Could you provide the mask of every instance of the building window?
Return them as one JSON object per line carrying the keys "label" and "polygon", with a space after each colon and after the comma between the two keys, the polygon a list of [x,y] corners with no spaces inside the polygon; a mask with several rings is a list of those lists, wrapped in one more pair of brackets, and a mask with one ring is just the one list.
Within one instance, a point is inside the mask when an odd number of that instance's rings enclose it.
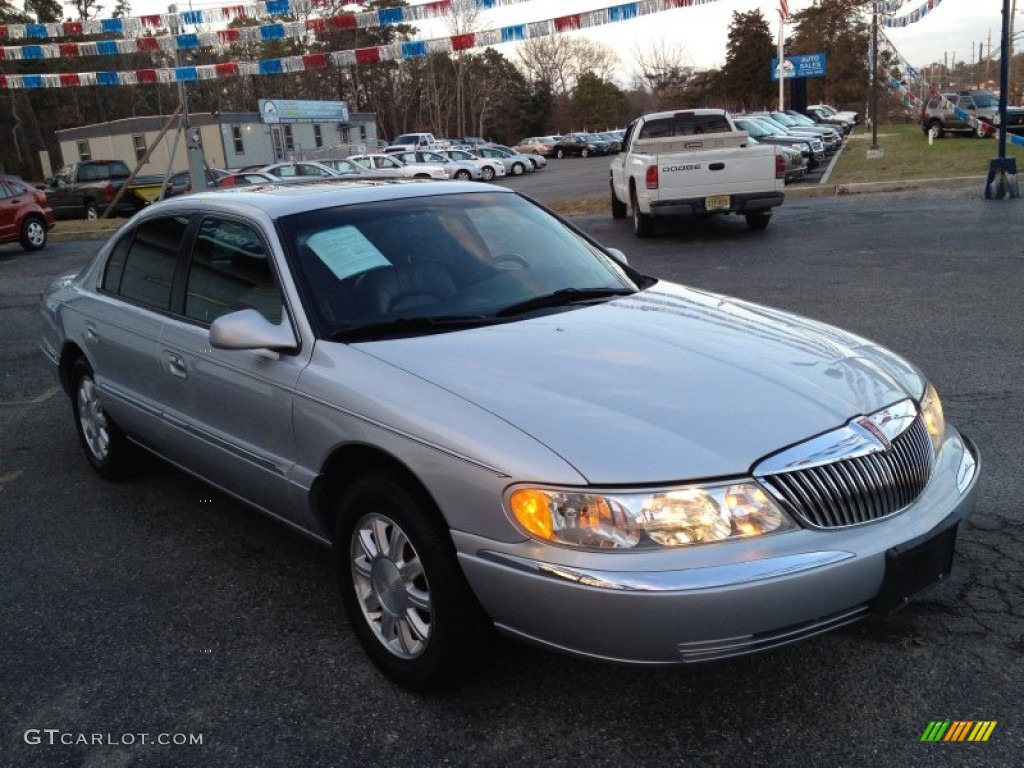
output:
{"label": "building window", "polygon": [[144,135],[133,135],[132,139],[136,160],[137,162],[141,162],[144,157],[146,156],[147,150],[146,140]]}
{"label": "building window", "polygon": [[292,125],[284,125],[284,134],[285,150],[292,153],[295,149],[292,129]]}
{"label": "building window", "polygon": [[78,155],[80,161],[88,161],[92,159],[89,144],[87,140],[77,142]]}
{"label": "building window", "polygon": [[239,155],[244,154],[244,146],[241,126],[236,125],[232,127],[232,137],[234,149],[234,154]]}
{"label": "building window", "polygon": [[313,129],[314,135],[314,139],[315,147],[319,148],[323,146],[323,142],[321,125],[317,124],[314,124]]}
{"label": "building window", "polygon": [[360,140],[365,140],[367,137],[367,132],[365,123],[359,126]]}

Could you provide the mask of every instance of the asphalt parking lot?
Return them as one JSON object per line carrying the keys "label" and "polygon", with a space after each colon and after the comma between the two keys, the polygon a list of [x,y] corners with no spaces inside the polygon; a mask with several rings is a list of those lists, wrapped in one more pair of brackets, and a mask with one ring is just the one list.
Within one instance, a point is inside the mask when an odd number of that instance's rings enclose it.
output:
{"label": "asphalt parking lot", "polygon": [[[15,766],[241,765],[482,766],[1020,766],[1024,747],[1024,532],[1020,493],[1022,386],[1021,338],[1024,277],[1021,201],[983,202],[980,189],[788,200],[765,232],[750,232],[740,218],[668,225],[652,240],[636,240],[628,223],[606,215],[581,217],[575,222],[649,274],[770,304],[850,329],[905,354],[932,376],[950,420],[979,443],[984,484],[978,511],[961,534],[953,577],[892,618],[872,618],[820,637],[755,656],[698,667],[638,668],[597,665],[500,640],[479,675],[460,691],[433,698],[415,697],[387,683],[362,655],[342,615],[324,551],[170,467],[156,465],[140,478],[119,486],[99,480],[80,455],[67,400],[48,377],[36,348],[38,294],[50,278],[79,268],[100,244],[96,241],[55,242],[33,255],[12,246],[0,247],[0,560],[0,707],[5,714],[0,764]],[[607,194],[607,161],[592,157],[506,182],[542,200],[561,198],[563,188]],[[932,720],[997,721],[985,743],[925,743],[920,737]]]}

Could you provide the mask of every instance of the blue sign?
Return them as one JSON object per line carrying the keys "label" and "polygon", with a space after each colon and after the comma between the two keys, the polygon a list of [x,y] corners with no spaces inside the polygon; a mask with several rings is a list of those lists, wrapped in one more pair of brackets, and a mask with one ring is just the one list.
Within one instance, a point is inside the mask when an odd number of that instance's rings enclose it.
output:
{"label": "blue sign", "polygon": [[[813,54],[788,56],[783,59],[783,79],[815,77],[824,77],[826,73],[826,62],[827,54],[823,52]],[[772,57],[771,64],[772,81],[779,80],[778,71],[778,57]]]}
{"label": "blue sign", "polygon": [[344,101],[300,101],[259,99],[258,104],[262,121],[269,124],[280,123],[297,123],[330,122],[349,123],[348,103]]}

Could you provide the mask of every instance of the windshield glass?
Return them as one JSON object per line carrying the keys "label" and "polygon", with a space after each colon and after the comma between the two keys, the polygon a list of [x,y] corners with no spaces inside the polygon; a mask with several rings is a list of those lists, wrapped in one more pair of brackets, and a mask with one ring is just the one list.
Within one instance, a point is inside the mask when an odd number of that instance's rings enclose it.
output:
{"label": "windshield glass", "polygon": [[322,336],[359,340],[358,330],[392,326],[403,335],[454,330],[470,323],[509,322],[529,311],[555,311],[639,290],[642,280],[583,236],[536,205],[514,194],[485,192],[405,198],[303,212],[279,220],[282,237],[295,262],[297,276]]}

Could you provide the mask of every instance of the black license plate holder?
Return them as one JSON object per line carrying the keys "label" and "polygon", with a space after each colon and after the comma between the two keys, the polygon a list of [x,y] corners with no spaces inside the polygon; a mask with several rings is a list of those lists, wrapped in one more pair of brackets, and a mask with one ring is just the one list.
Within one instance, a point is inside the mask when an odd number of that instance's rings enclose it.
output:
{"label": "black license plate holder", "polygon": [[905,606],[912,598],[948,577],[952,568],[958,524],[954,524],[935,534],[915,543],[911,543],[889,549],[886,553],[886,570],[881,589],[871,605],[872,612],[890,614]]}

